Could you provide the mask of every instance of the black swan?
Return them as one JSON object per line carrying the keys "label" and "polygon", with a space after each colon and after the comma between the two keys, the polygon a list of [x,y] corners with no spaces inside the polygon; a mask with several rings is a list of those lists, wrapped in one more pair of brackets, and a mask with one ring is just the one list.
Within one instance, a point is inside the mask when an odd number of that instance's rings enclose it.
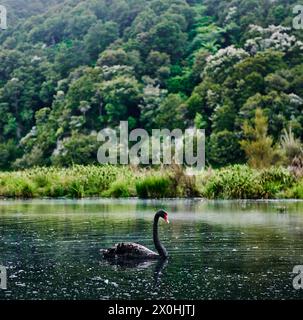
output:
{"label": "black swan", "polygon": [[169,223],[168,218],[168,213],[161,209],[156,213],[154,217],[153,230],[153,239],[155,247],[158,253],[155,252],[139,244],[133,243],[117,243],[114,247],[100,251],[103,253],[104,258],[115,258],[136,259],[152,259],[163,258],[165,259],[169,256],[165,248],[161,243],[158,236],[158,222],[160,217],[164,219],[166,223]]}

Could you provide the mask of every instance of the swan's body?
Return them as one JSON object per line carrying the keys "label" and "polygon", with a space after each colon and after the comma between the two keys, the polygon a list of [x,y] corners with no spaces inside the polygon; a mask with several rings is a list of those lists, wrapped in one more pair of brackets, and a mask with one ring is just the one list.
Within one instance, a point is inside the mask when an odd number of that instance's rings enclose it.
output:
{"label": "swan's body", "polygon": [[114,258],[118,256],[121,258],[136,259],[146,258],[151,259],[156,259],[160,256],[157,253],[139,244],[135,243],[119,243],[114,246],[113,247],[103,251],[103,256],[106,258]]}
{"label": "swan's body", "polygon": [[158,222],[160,217],[164,219],[168,223],[168,217],[167,213],[163,210],[159,210],[155,215],[154,219],[153,230],[153,238],[155,247],[158,253],[155,252],[139,244],[135,243],[119,243],[111,248],[102,251],[104,258],[109,258],[142,259],[148,259],[167,258],[168,254],[165,248],[161,243],[158,236]]}

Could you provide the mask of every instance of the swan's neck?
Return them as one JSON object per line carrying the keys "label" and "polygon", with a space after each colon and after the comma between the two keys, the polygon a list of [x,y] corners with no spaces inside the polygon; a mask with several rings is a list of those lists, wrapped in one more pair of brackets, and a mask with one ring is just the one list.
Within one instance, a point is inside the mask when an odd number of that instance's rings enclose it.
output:
{"label": "swan's neck", "polygon": [[159,217],[156,213],[154,220],[153,229],[153,238],[155,247],[161,257],[166,258],[168,257],[168,254],[165,248],[162,244],[159,239],[158,232],[158,225]]}

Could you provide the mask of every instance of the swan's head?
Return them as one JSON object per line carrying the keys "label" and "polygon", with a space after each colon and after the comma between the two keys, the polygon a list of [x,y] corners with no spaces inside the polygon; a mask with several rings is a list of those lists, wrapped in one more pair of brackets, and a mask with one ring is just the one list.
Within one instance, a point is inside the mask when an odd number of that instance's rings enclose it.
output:
{"label": "swan's head", "polygon": [[157,214],[158,215],[165,220],[166,223],[169,223],[168,217],[168,213],[165,211],[161,209],[161,210],[158,211]]}

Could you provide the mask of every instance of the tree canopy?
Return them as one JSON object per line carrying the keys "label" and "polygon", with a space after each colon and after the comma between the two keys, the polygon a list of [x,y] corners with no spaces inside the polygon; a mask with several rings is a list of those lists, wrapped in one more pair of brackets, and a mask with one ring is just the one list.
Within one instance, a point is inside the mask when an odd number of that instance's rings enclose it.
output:
{"label": "tree canopy", "polygon": [[219,166],[246,161],[245,153],[241,151],[240,141],[245,138],[245,124],[253,122],[257,110],[261,110],[268,120],[268,134],[276,144],[282,133],[290,127],[296,138],[303,139],[303,33],[292,28],[292,6],[301,1],[235,0],[85,0],[37,0],[33,1],[7,0],[2,3],[7,6],[9,13],[14,20],[6,31],[0,33],[0,168],[5,169],[54,164],[67,165],[74,163],[86,164],[96,162],[96,132],[106,127],[116,127],[121,120],[128,120],[130,128],[185,128],[195,126],[207,130],[207,160],[210,165]]}

